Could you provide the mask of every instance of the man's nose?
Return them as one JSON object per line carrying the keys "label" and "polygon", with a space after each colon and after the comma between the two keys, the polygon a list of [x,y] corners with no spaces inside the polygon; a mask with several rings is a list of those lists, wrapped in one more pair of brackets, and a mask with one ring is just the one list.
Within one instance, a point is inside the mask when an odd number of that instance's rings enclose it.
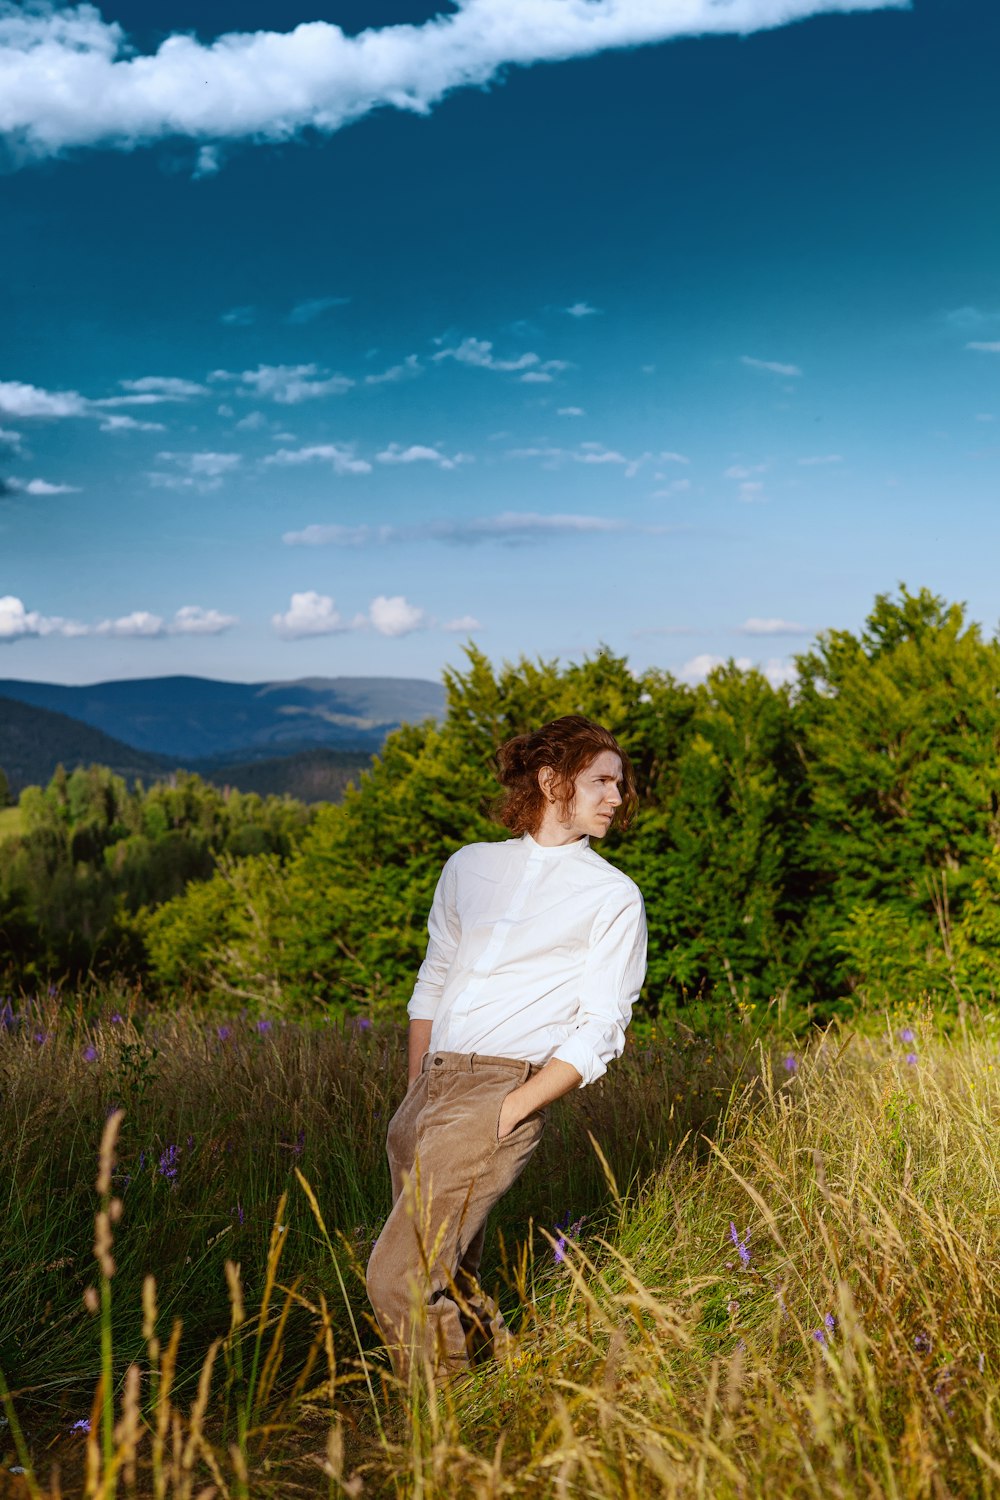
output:
{"label": "man's nose", "polygon": [[612,788],[607,798],[607,800],[617,807],[622,801],[622,797],[620,791],[616,788]]}

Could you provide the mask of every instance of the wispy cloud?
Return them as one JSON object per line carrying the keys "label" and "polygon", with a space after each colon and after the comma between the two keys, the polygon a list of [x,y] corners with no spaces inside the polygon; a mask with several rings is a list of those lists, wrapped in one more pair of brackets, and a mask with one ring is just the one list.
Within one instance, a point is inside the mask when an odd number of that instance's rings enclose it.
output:
{"label": "wispy cloud", "polygon": [[138,379],[124,380],[119,382],[123,389],[130,392],[154,395],[161,399],[174,400],[185,400],[190,398],[210,395],[209,389],[202,384],[178,377],[146,376]]}
{"label": "wispy cloud", "polygon": [[325,463],[330,465],[336,474],[369,474],[373,466],[366,460],[356,456],[351,445],[324,444],[303,447],[295,450],[282,449],[264,458],[263,463],[267,465],[284,466],[296,466],[313,463]]}
{"label": "wispy cloud", "polygon": [[43,637],[53,635],[70,637],[87,634],[89,628],[59,616],[47,616],[38,611],[28,610],[21,599],[16,596],[0,596],[0,643],[11,643],[17,640],[33,637]]}
{"label": "wispy cloud", "polygon": [[798,460],[799,465],[804,466],[821,466],[838,464],[844,461],[841,454],[827,454],[825,455],[816,455],[803,457]]}
{"label": "wispy cloud", "polygon": [[371,386],[388,383],[396,383],[403,380],[413,378],[422,373],[422,367],[416,354],[407,355],[403,362],[392,366],[381,372],[367,375],[364,380],[365,385]]}
{"label": "wispy cloud", "polygon": [[530,351],[510,358],[501,358],[494,354],[492,341],[467,337],[457,345],[439,349],[432,357],[434,361],[452,360],[465,365],[501,373],[518,373],[521,381],[549,383],[555,375],[569,368],[568,362],[557,359],[542,360],[538,354]]}
{"label": "wispy cloud", "polygon": [[455,633],[469,633],[482,629],[481,622],[474,616],[466,614],[446,622],[443,627],[447,631]]}
{"label": "wispy cloud", "polygon": [[219,382],[242,382],[239,393],[272,400],[281,405],[292,405],[330,395],[341,395],[354,386],[354,380],[343,375],[324,372],[314,363],[296,365],[259,365],[257,369],[235,373],[222,369],[214,370],[209,379]]}
{"label": "wispy cloud", "polygon": [[156,422],[149,422],[134,418],[127,414],[114,413],[102,415],[99,429],[102,433],[147,432],[163,432],[167,430],[164,424]]}
{"label": "wispy cloud", "polygon": [[992,353],[1000,353],[1000,341],[971,341],[966,344],[967,349],[976,351]]}
{"label": "wispy cloud", "polygon": [[581,417],[585,415],[585,410],[577,406],[569,406],[557,409],[557,415],[565,417]]}
{"label": "wispy cloud", "polygon": [[616,517],[574,514],[550,514],[508,511],[496,515],[457,520],[448,519],[405,525],[312,525],[300,530],[286,532],[281,540],[288,546],[327,546],[350,547],[406,542],[433,541],[457,544],[493,542],[520,544],[548,537],[626,533],[664,534],[674,528],[641,525]]}
{"label": "wispy cloud", "polygon": [[80,487],[62,483],[53,483],[41,478],[35,478],[25,482],[14,480],[8,481],[12,486],[31,496],[44,497],[80,492]]}
{"label": "wispy cloud", "polygon": [[229,309],[221,314],[220,321],[229,326],[244,327],[251,326],[256,320],[256,307],[245,305]]}
{"label": "wispy cloud", "polygon": [[591,305],[585,301],[579,301],[565,308],[566,313],[570,316],[576,319],[581,319],[599,314],[601,310]]}
{"label": "wispy cloud", "polygon": [[766,618],[750,617],[739,627],[742,634],[754,636],[769,636],[780,635],[801,636],[811,634],[808,628],[798,623],[785,620],[781,618]]}
{"label": "wispy cloud", "polygon": [[124,407],[139,407],[187,401],[193,397],[208,394],[207,388],[194,382],[172,377],[143,377],[139,379],[118,382],[127,394],[96,398],[89,398],[74,390],[52,391],[22,381],[0,381],[0,415],[17,419],[37,419],[96,418],[105,432],[156,429],[137,421],[108,417],[108,410]]}
{"label": "wispy cloud", "polygon": [[823,13],[906,7],[907,0],[738,0],[721,7],[713,0],[687,0],[681,7],[642,0],[597,0],[569,7],[561,0],[459,0],[456,10],[418,25],[388,25],[348,37],[338,25],[322,21],[305,22],[286,32],[227,34],[206,45],[189,32],[169,35],[154,54],[137,54],[121,24],[105,21],[92,6],[28,9],[5,2],[0,13],[0,127],[26,157],[52,155],[68,147],[106,145],[128,150],[147,142],[182,135],[201,142],[232,140],[287,140],[309,127],[327,134],[386,105],[424,114],[454,88],[483,85],[511,66],[563,61],[612,49],[658,43],[680,36],[751,33]]}
{"label": "wispy cloud", "polygon": [[151,471],[148,475],[149,482],[157,487],[180,490],[192,488],[205,493],[219,488],[225,476],[233,472],[242,462],[241,455],[232,453],[202,452],[179,452],[161,451],[156,456],[157,463],[174,465],[174,469],[166,471],[161,470]]}
{"label": "wispy cloud", "polygon": [[786,377],[801,377],[803,373],[800,367],[793,364],[761,359],[744,355],[741,358],[741,363],[748,367]]}
{"label": "wispy cloud", "polygon": [[545,469],[555,469],[566,463],[579,463],[587,465],[608,465],[622,467],[626,478],[633,478],[643,465],[652,460],[688,462],[680,456],[668,453],[658,454],[647,452],[634,457],[630,457],[597,441],[586,441],[571,449],[556,445],[523,447],[507,450],[506,456],[511,459],[520,460],[539,459]]}
{"label": "wispy cloud", "polygon": [[304,300],[295,304],[287,316],[287,323],[295,325],[303,325],[314,321],[333,309],[347,305],[351,299],[341,296],[326,296],[317,298]]}
{"label": "wispy cloud", "polygon": [[15,454],[19,454],[22,450],[23,436],[21,433],[11,429],[5,429],[0,426],[0,443],[12,450]]}
{"label": "wispy cloud", "polygon": [[375,456],[380,464],[395,465],[406,465],[423,462],[429,462],[445,470],[453,470],[461,464],[473,461],[472,455],[459,452],[452,456],[442,453],[438,448],[422,445],[410,445],[406,447],[393,443]]}

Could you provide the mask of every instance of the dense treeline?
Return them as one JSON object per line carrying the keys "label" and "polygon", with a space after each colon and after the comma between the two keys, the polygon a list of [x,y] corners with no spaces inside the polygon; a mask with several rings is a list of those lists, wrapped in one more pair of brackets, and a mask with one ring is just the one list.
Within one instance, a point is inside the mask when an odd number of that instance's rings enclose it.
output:
{"label": "dense treeline", "polygon": [[123,779],[103,766],[65,772],[60,766],[45,790],[30,786],[22,792],[18,806],[20,835],[0,842],[0,971],[10,983],[21,984],[115,971],[141,975],[148,966],[136,914],[182,894],[191,882],[206,881],[222,863],[253,855],[287,858],[310,819],[311,810],[296,801],[216,789],[193,774],[179,773],[145,791],[138,781],[130,790]]}
{"label": "dense treeline", "polygon": [[[613,728],[637,764],[642,806],[634,829],[603,841],[604,852],[641,884],[651,929],[648,1005],[663,1011],[696,1004],[743,1015],[777,997],[780,1007],[823,1015],[859,994],[991,998],[1000,992],[1000,645],[966,620],[963,607],[903,588],[896,599],[880,595],[862,633],[826,632],[799,661],[796,687],[773,688],[760,673],[722,666],[700,687],[688,687],[656,668],[637,674],[608,650],[568,668],[528,659],[496,669],[474,649],[463,672],[448,673],[446,719],[400,729],[342,804],[296,814],[292,804],[260,804],[224,833],[194,841],[178,826],[169,878],[124,879],[125,855],[93,861],[93,850],[66,831],[74,864],[68,890],[79,903],[99,875],[115,910],[116,951],[160,989],[305,1012],[318,1006],[400,1007],[422,954],[426,913],[441,863],[462,842],[505,836],[489,819],[494,751],[503,740],[562,712],[584,712]],[[52,789],[35,797],[3,878],[3,901],[21,917],[17,946],[27,953],[36,912],[18,894],[24,861],[38,860],[37,800],[66,798]],[[147,868],[159,841],[139,830]]]}

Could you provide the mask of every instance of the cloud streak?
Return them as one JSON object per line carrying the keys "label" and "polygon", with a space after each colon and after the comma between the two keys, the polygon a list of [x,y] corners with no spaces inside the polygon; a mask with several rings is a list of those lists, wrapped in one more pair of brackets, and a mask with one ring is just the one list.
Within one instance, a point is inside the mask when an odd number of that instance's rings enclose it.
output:
{"label": "cloud streak", "polygon": [[658,525],[639,525],[617,517],[579,514],[550,514],[506,511],[495,515],[456,520],[447,519],[407,525],[310,525],[301,530],[285,532],[282,539],[288,546],[326,546],[355,547],[402,542],[434,541],[462,545],[495,542],[518,545],[545,538],[630,533],[665,534],[678,528]]}
{"label": "cloud streak", "polygon": [[38,611],[28,609],[18,596],[0,596],[0,642],[9,644],[21,639],[54,636],[76,638],[89,636],[152,639],[176,635],[219,635],[237,623],[237,617],[226,615],[217,610],[191,605],[180,607],[170,621],[149,611],[137,610],[115,619],[106,619],[92,625],[58,616],[47,616]]}
{"label": "cloud streak", "polygon": [[909,0],[732,0],[722,7],[713,0],[548,0],[459,0],[454,12],[419,25],[390,25],[349,37],[336,25],[320,21],[303,23],[286,32],[229,33],[206,45],[190,34],[172,34],[151,54],[135,53],[121,24],[106,21],[94,6],[23,8],[0,0],[0,127],[25,159],[51,156],[69,147],[106,146],[127,149],[169,137],[185,136],[196,142],[255,139],[281,142],[295,137],[308,127],[329,134],[383,106],[425,114],[453,89],[484,85],[508,67],[559,61],[695,35],[748,34],[823,14],[905,8]]}

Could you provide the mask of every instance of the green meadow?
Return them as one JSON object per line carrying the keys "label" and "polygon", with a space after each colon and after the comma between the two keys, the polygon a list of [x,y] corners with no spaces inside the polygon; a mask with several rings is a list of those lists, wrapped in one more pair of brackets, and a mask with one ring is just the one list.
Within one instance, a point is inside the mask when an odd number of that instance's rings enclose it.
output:
{"label": "green meadow", "polygon": [[494,1218],[484,1272],[518,1336],[509,1362],[477,1368],[461,1386],[394,1385],[368,1318],[362,1267],[390,1198],[382,1138],[405,1078],[403,1029],[144,1015],[113,995],[97,1013],[93,997],[34,1006],[8,1022],[0,1052],[4,1116],[0,1161],[6,1208],[0,1263],[5,1468],[24,1469],[11,1494],[103,1496],[734,1496],[884,1497],[995,1494],[1000,1474],[1000,1263],[999,1042],[994,1015],[968,1012],[944,1028],[926,1015],[888,1013],[779,1047],[747,1023],[716,1044],[684,1029],[640,1028],[605,1080],[554,1108],[538,1155]]}

